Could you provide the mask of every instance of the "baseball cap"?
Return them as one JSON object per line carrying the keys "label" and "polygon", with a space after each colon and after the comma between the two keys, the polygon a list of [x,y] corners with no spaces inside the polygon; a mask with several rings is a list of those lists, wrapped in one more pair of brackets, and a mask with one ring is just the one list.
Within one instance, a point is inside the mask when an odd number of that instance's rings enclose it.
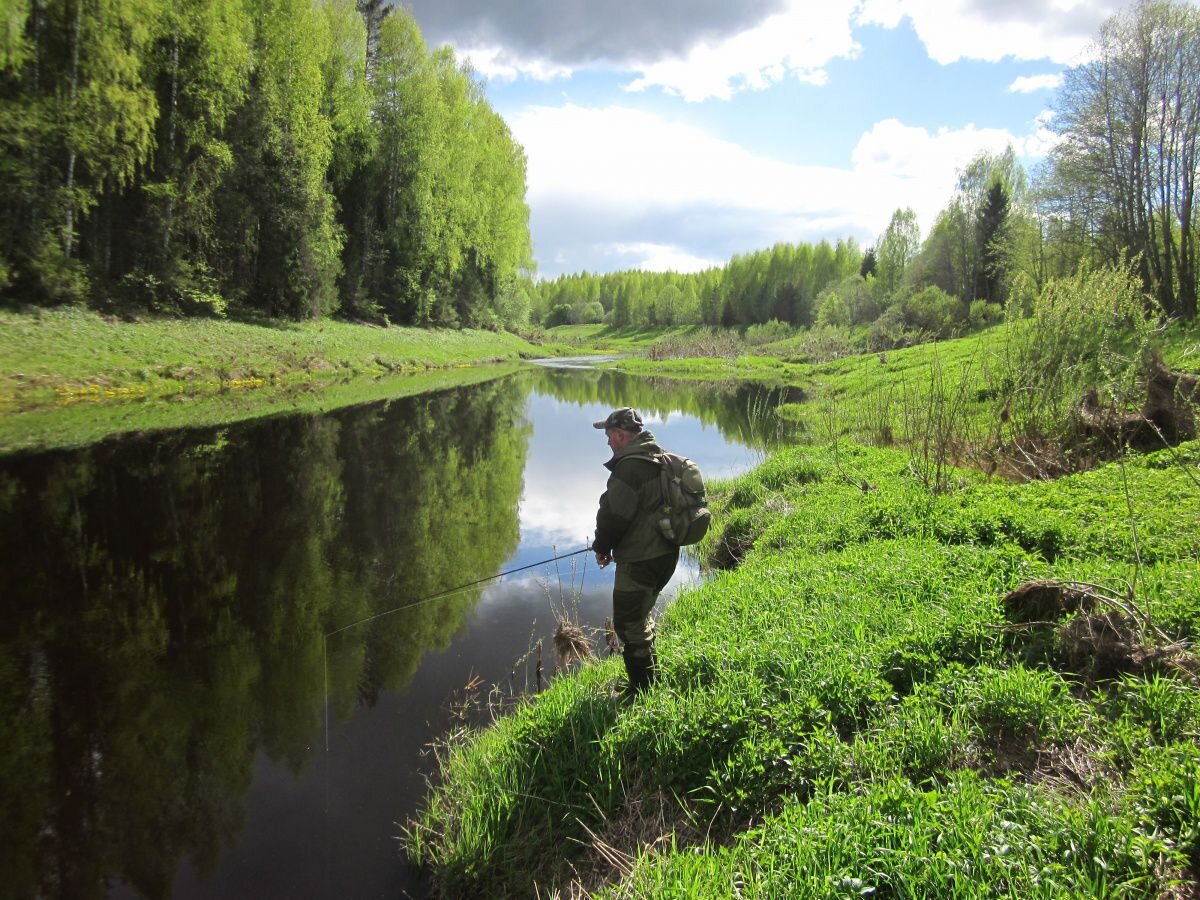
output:
{"label": "baseball cap", "polygon": [[629,431],[640,431],[643,427],[643,419],[637,411],[629,407],[622,407],[611,412],[606,419],[593,423],[593,427],[597,429],[621,429]]}

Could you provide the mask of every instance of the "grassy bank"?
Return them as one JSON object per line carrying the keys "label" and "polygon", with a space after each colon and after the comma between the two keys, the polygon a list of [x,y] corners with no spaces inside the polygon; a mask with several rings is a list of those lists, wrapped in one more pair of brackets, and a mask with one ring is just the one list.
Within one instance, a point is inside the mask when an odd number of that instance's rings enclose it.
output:
{"label": "grassy bank", "polygon": [[226,422],[285,411],[326,409],[495,377],[512,369],[489,369],[486,364],[552,354],[556,348],[541,348],[507,333],[372,327],[332,321],[254,324],[217,320],[160,319],[128,323],[72,309],[24,313],[0,312],[0,451],[79,445],[116,433]]}
{"label": "grassy bank", "polygon": [[210,394],[224,390],[252,390],[270,385],[287,386],[333,382],[356,376],[379,376],[542,355],[542,351],[515,335],[483,331],[372,327],[335,321],[246,323],[218,320],[159,319],[130,323],[77,310],[49,310],[27,314],[0,312],[0,402],[10,409],[90,401]]}
{"label": "grassy bank", "polygon": [[[731,568],[681,596],[666,612],[660,630],[661,681],[631,709],[618,708],[604,690],[620,672],[616,659],[585,667],[482,732],[458,739],[442,753],[442,780],[408,839],[411,856],[425,863],[445,896],[547,896],[580,888],[607,896],[826,896],[963,897],[1192,896],[1200,873],[1200,696],[1194,658],[1171,643],[1200,635],[1200,445],[1194,443],[1048,483],[1010,485],[955,471],[944,493],[931,493],[902,451],[853,447],[786,450],[718,491],[718,531],[708,552]],[[1009,593],[1037,579],[1071,580],[1101,586],[1023,594]]]}
{"label": "grassy bank", "polygon": [[408,396],[483,382],[516,372],[520,363],[500,363],[427,370],[408,374],[283,386],[271,386],[256,390],[231,389],[196,395],[183,393],[156,400],[108,403],[81,402],[0,413],[0,454],[82,446],[119,434],[193,427],[207,427],[278,414],[326,412],[346,406]]}

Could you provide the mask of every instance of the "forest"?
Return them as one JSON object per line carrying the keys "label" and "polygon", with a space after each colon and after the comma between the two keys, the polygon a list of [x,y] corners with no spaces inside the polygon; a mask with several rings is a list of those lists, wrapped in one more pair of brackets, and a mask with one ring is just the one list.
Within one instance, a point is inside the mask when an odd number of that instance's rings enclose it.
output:
{"label": "forest", "polygon": [[912,208],[897,209],[874,244],[864,249],[851,239],[813,244],[786,244],[734,257],[727,265],[693,274],[633,272],[569,275],[535,285],[532,319],[545,325],[605,322],[616,327],[689,324],[740,327],[776,322],[795,327],[867,326],[871,349],[886,349],[996,322],[1011,300],[1024,305],[1052,279],[1074,274],[1079,268],[1134,264],[1145,289],[1167,316],[1191,320],[1196,315],[1196,182],[1200,160],[1200,10],[1187,3],[1141,2],[1108,20],[1094,40],[1093,59],[1068,71],[1056,98],[1051,124],[1058,141],[1034,174],[1026,171],[1013,150],[979,154],[958,173],[956,188],[924,239]]}
{"label": "forest", "polygon": [[430,51],[409,11],[374,0],[2,0],[0,18],[0,303],[10,306],[84,304],[103,310],[124,305],[162,314],[225,314],[231,306],[250,315],[299,319],[339,314],[348,318],[422,325],[499,325],[520,319],[524,301],[516,278],[531,266],[523,150],[485,100],[479,79],[446,48]]}
{"label": "forest", "polygon": [[726,265],[695,273],[629,271],[535,280],[523,150],[485,98],[481,80],[447,48],[429,50],[410,12],[378,0],[4,0],[0,49],[0,305],[86,304],[101,310],[124,306],[175,315],[243,313],[297,319],[338,315],[349,320],[446,327],[510,327],[604,322],[618,328],[684,325],[862,328],[871,349],[898,347],[993,323],[1010,305],[1019,310],[1051,280],[1088,268],[1133,263],[1148,294],[1168,317],[1196,316],[1196,182],[1200,133],[1200,10],[1181,2],[1141,2],[1110,18],[1095,38],[1089,60],[1068,71],[1054,101],[1055,144],[1036,171],[1028,173],[1013,149],[981,153],[959,172],[954,193],[924,236],[912,208],[897,208],[870,247],[850,239],[779,245],[735,256]]}

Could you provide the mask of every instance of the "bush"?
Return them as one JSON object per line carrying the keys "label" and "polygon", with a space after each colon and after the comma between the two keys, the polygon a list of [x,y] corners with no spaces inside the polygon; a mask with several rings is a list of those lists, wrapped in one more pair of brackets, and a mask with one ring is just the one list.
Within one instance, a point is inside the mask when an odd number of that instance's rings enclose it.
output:
{"label": "bush", "polygon": [[1004,316],[1003,306],[982,300],[975,300],[970,305],[968,319],[971,325],[976,328],[980,328],[996,324],[1003,320]]}
{"label": "bush", "polygon": [[706,328],[687,334],[675,333],[667,335],[650,346],[645,352],[645,357],[656,361],[670,359],[693,358],[735,358],[743,353],[744,348],[741,342],[735,334],[724,329]]}
{"label": "bush", "polygon": [[809,331],[800,342],[796,356],[801,361],[820,363],[855,355],[862,350],[852,338],[847,328],[831,326],[818,326]]}
{"label": "bush", "polygon": [[791,338],[795,332],[790,324],[772,318],[767,323],[750,325],[745,331],[745,339],[748,344],[757,346],[773,343]]}
{"label": "bush", "polygon": [[903,301],[902,306],[905,321],[910,327],[928,331],[939,337],[947,337],[955,325],[959,324],[965,319],[963,302],[935,286],[929,286]]}
{"label": "bush", "polygon": [[868,349],[875,352],[905,347],[920,342],[920,332],[910,332],[906,327],[903,312],[900,306],[892,306],[885,310],[870,326],[867,336]]}
{"label": "bush", "polygon": [[1074,276],[1051,281],[1032,301],[1029,319],[1020,318],[1020,304],[1011,308],[1004,335],[1003,359],[992,374],[1003,417],[1016,438],[1032,436],[1066,446],[1077,422],[1077,407],[1085,392],[1094,390],[1099,407],[1121,410],[1138,405],[1144,394],[1140,381],[1159,309],[1146,293],[1131,265],[1093,271],[1082,269]]}

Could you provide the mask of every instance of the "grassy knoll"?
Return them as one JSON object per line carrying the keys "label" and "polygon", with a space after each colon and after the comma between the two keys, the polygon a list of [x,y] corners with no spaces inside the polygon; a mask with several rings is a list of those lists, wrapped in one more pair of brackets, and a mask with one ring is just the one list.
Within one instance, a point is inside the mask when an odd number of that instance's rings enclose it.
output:
{"label": "grassy knoll", "polygon": [[217,320],[158,319],[127,323],[76,310],[53,310],[30,313],[0,312],[0,451],[78,445],[122,432],[219,423],[297,409],[324,409],[495,377],[509,369],[491,369],[482,364],[554,353],[507,333],[372,327],[332,321],[252,324]]}
{"label": "grassy knoll", "polygon": [[[1165,645],[1200,635],[1200,444],[1193,443],[1052,482],[1011,485],[954,470],[941,493],[931,492],[905,451],[850,446],[781,450],[756,470],[716,489],[717,524],[706,553],[729,568],[676,599],[660,624],[660,682],[632,708],[616,707],[605,690],[621,669],[616,658],[583,668],[483,731],[463,737],[443,752],[441,782],[409,836],[410,854],[428,865],[445,896],[547,896],[577,884],[605,896],[748,897],[822,896],[971,897],[1192,896],[1200,873],[1200,685],[1186,673],[1195,660]],[[1033,579],[1066,579],[1103,586],[1054,595],[1074,602],[1033,608],[1004,598]]]}
{"label": "grassy knoll", "polygon": [[9,409],[87,401],[161,397],[176,394],[210,394],[221,390],[332,382],[360,375],[378,376],[541,355],[541,350],[511,334],[482,331],[371,327],[334,321],[246,323],[218,320],[151,319],[133,324],[77,310],[52,310],[27,313],[0,312],[0,403]]}

